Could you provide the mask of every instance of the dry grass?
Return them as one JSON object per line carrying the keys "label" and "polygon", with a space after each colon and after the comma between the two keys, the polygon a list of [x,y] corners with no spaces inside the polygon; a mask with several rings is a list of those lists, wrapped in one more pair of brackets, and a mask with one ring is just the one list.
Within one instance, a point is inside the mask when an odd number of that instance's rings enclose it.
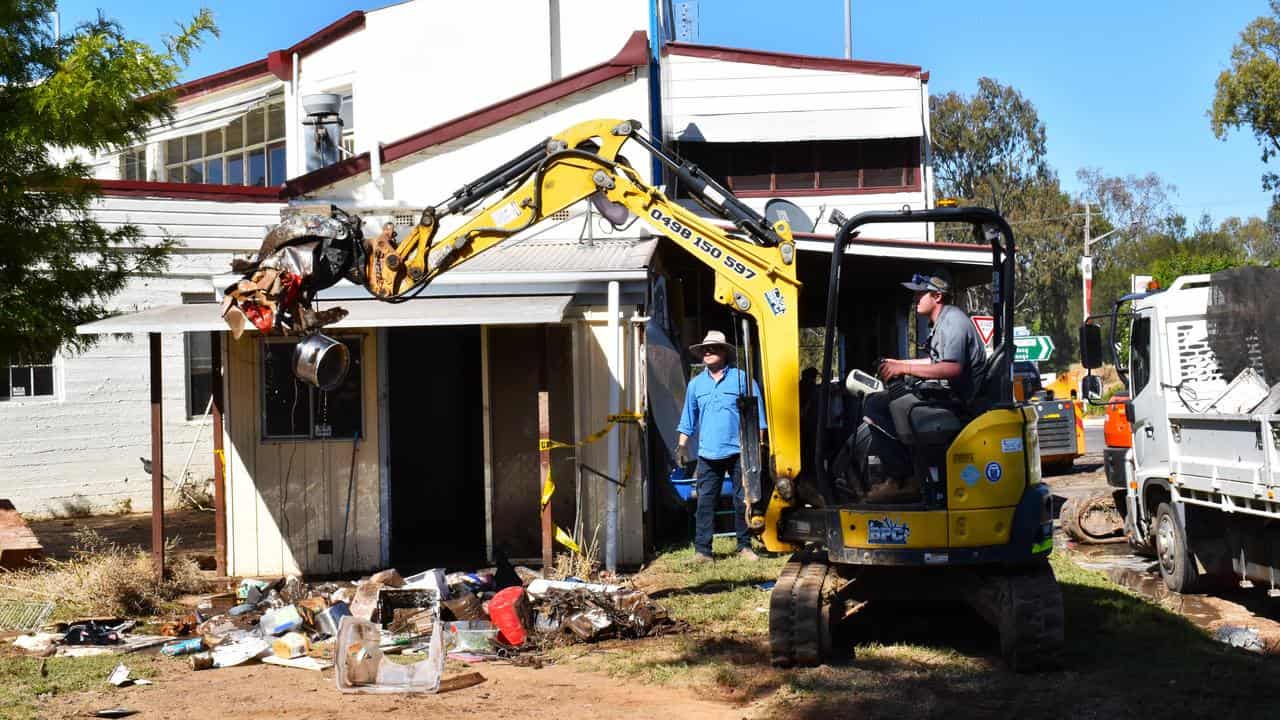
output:
{"label": "dry grass", "polygon": [[[168,562],[168,576],[162,581],[156,582],[149,554],[134,546],[124,546],[108,541],[92,530],[78,532],[71,558],[66,560],[49,560],[32,569],[0,573],[0,597],[54,600],[57,604],[55,619],[91,616],[136,616],[157,614],[165,609],[167,603],[180,595],[205,590],[206,582],[196,563],[188,558],[178,558]],[[175,541],[166,542],[166,555],[172,559],[177,546]]]}
{"label": "dry grass", "polygon": [[599,526],[597,526],[590,541],[579,545],[583,553],[561,553],[556,555],[554,564],[550,571],[549,579],[558,580],[563,580],[571,577],[586,580],[594,579],[601,566],[599,560],[600,555],[599,532]]}

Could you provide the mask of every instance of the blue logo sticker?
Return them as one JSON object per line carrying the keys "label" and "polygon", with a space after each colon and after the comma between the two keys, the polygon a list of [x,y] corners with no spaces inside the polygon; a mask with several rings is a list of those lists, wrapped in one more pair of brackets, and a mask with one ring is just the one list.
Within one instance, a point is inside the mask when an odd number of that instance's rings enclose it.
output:
{"label": "blue logo sticker", "polygon": [[987,464],[985,470],[985,475],[988,481],[992,483],[998,483],[1002,476],[1002,467],[998,462],[992,461]]}
{"label": "blue logo sticker", "polygon": [[907,543],[910,531],[907,523],[897,523],[887,517],[880,520],[870,520],[868,524],[868,544],[888,544],[903,545]]}
{"label": "blue logo sticker", "polygon": [[961,478],[965,483],[967,485],[971,487],[976,485],[980,479],[980,473],[974,464],[967,464],[961,473]]}

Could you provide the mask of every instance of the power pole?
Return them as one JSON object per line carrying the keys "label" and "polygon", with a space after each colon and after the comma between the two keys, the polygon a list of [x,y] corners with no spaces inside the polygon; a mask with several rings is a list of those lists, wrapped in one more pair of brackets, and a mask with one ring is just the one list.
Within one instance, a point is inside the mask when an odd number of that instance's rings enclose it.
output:
{"label": "power pole", "polygon": [[845,59],[853,59],[852,25],[852,13],[851,4],[852,0],[844,0],[844,20],[845,42]]}
{"label": "power pole", "polygon": [[1086,323],[1091,310],[1092,273],[1092,258],[1090,254],[1091,236],[1091,203],[1084,202],[1084,216],[1085,220],[1084,227],[1084,249],[1080,267],[1081,267],[1083,300],[1082,304],[1083,318]]}

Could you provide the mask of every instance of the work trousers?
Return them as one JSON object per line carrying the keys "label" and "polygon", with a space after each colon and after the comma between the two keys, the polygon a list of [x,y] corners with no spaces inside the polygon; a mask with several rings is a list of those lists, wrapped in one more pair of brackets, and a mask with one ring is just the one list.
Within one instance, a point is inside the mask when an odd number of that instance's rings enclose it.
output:
{"label": "work trousers", "polygon": [[733,489],[733,509],[738,550],[751,547],[751,537],[747,526],[745,514],[744,491],[741,480],[739,454],[722,459],[698,458],[695,474],[697,481],[697,500],[695,516],[695,528],[694,549],[700,554],[711,555],[715,514],[724,478],[727,472],[730,476]]}

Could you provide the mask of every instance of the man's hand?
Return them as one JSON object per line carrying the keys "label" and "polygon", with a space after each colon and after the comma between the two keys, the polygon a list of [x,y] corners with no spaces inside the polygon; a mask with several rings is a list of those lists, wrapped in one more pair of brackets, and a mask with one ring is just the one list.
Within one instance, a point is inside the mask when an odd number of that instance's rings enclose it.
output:
{"label": "man's hand", "polygon": [[676,449],[676,461],[678,466],[683,467],[687,466],[689,463],[688,450],[687,446],[683,444],[679,444]]}
{"label": "man's hand", "polygon": [[908,366],[906,362],[899,360],[891,359],[887,359],[881,362],[879,369],[879,375],[886,383],[897,377],[908,374]]}

